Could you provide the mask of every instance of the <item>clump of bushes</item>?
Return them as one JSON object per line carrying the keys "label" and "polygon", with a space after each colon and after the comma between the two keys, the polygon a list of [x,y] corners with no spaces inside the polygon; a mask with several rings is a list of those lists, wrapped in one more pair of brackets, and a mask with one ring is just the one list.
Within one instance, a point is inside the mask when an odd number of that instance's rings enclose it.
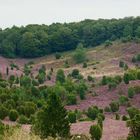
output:
{"label": "clump of bushes", "polygon": [[104,115],[102,115],[103,112],[96,106],[92,106],[94,107],[89,107],[86,113],[88,117],[92,119],[93,120],[94,120],[99,116],[103,118],[101,119],[104,119]]}
{"label": "clump of bushes", "polygon": [[113,101],[109,104],[112,112],[116,112],[119,111],[119,103],[115,101]]}
{"label": "clump of bushes", "polygon": [[24,115],[20,115],[18,119],[18,123],[23,124],[28,124],[29,123],[29,119],[25,116]]}

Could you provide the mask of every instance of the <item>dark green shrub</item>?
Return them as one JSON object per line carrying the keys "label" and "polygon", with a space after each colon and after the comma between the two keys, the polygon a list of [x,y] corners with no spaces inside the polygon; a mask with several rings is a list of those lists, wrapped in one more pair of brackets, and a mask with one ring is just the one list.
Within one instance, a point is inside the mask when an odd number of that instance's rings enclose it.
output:
{"label": "dark green shrub", "polygon": [[5,108],[2,104],[0,107],[0,119],[2,120],[6,117],[7,117],[9,112],[8,112],[7,108]]}
{"label": "dark green shrub", "polygon": [[4,131],[5,129],[4,125],[0,120],[0,139],[2,140],[1,136],[4,135]]}
{"label": "dark green shrub", "polygon": [[102,136],[102,130],[100,126],[98,125],[92,125],[90,128],[91,139],[94,140],[100,140]]}
{"label": "dark green shrub", "polygon": [[94,78],[92,76],[88,75],[87,80],[90,81],[94,81]]}
{"label": "dark green shrub", "polygon": [[36,110],[36,105],[32,102],[26,102],[25,105],[24,109],[26,117],[28,117],[29,118],[31,114],[34,114]]}
{"label": "dark green shrub", "polygon": [[127,73],[125,73],[123,77],[123,79],[125,83],[125,84],[129,84],[129,74]]}
{"label": "dark green shrub", "polygon": [[105,112],[111,112],[111,108],[108,106],[107,105],[104,109]]}
{"label": "dark green shrub", "polygon": [[65,75],[63,70],[61,69],[60,68],[57,72],[56,79],[57,82],[64,83],[65,81]]}
{"label": "dark green shrub", "polygon": [[55,57],[56,59],[60,59],[61,58],[61,54],[57,52],[56,54],[55,52]]}
{"label": "dark green shrub", "polygon": [[79,70],[77,69],[73,69],[72,74],[71,74],[73,78],[77,78],[79,74]]}
{"label": "dark green shrub", "polygon": [[32,81],[32,85],[35,86],[39,86],[39,82],[37,80],[33,79]]}
{"label": "dark green shrub", "polygon": [[135,91],[133,87],[129,87],[131,88],[128,88],[128,96],[129,98],[133,98],[135,94]]}
{"label": "dark green shrub", "polygon": [[83,68],[87,68],[87,63],[85,61],[83,64]]}
{"label": "dark green shrub", "polygon": [[128,119],[128,117],[124,115],[123,114],[122,119],[123,121],[127,121]]}
{"label": "dark green shrub", "polygon": [[118,85],[114,82],[110,83],[108,85],[109,90],[115,89],[117,86]]}
{"label": "dark green shrub", "polygon": [[28,124],[29,122],[29,120],[26,116],[22,115],[20,117],[19,115],[18,123],[23,124]]}
{"label": "dark green shrub", "polygon": [[102,128],[103,128],[103,121],[102,117],[98,116],[97,121],[98,125]]}
{"label": "dark green shrub", "polygon": [[68,118],[70,123],[76,123],[76,113],[74,112],[69,112],[68,114]]}
{"label": "dark green shrub", "polygon": [[25,110],[23,105],[19,106],[17,108],[18,113],[24,115],[25,114]]}
{"label": "dark green shrub", "polygon": [[103,84],[101,85],[107,85],[107,80],[106,76],[103,76],[102,79],[101,83]]}
{"label": "dark green shrub", "polygon": [[119,101],[120,105],[126,105],[129,100],[126,96],[123,95],[119,97]]}
{"label": "dark green shrub", "polygon": [[72,105],[77,104],[77,99],[75,94],[68,94],[67,99],[67,103],[68,105]]}
{"label": "dark green shrub", "polygon": [[84,48],[82,43],[79,43],[77,46],[77,47],[74,53],[73,58],[76,63],[81,63],[85,61],[86,59],[86,52],[85,48]]}
{"label": "dark green shrub", "polygon": [[106,40],[105,43],[105,47],[108,47],[112,45],[112,42],[110,40]]}
{"label": "dark green shrub", "polygon": [[101,117],[104,122],[105,119],[105,115],[103,113],[99,113],[97,117]]}
{"label": "dark green shrub", "polygon": [[89,107],[87,111],[87,116],[93,120],[95,120],[99,113],[99,111],[97,107],[93,106],[94,107]]}
{"label": "dark green shrub", "polygon": [[115,119],[118,120],[120,120],[120,116],[117,112],[115,115]]}
{"label": "dark green shrub", "polygon": [[109,104],[112,112],[117,112],[119,109],[119,103],[114,101]]}
{"label": "dark green shrub", "polygon": [[9,115],[9,119],[12,121],[16,121],[18,117],[18,112],[17,111],[13,109],[14,110],[10,110]]}
{"label": "dark green shrub", "polygon": [[125,63],[124,68],[125,71],[128,70],[128,65],[126,64]]}
{"label": "dark green shrub", "polygon": [[126,64],[122,61],[119,62],[119,67],[123,68],[125,65]]}
{"label": "dark green shrub", "polygon": [[43,73],[39,73],[37,77],[39,84],[43,84],[44,83],[46,79],[46,75]]}

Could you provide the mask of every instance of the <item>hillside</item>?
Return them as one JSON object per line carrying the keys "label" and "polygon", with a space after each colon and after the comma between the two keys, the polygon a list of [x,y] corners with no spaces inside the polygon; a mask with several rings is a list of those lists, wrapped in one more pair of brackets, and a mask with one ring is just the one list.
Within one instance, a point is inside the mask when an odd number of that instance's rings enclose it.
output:
{"label": "hillside", "polygon": [[[123,120],[124,115],[129,120],[129,114],[127,110],[130,107],[134,107],[140,110],[140,82],[139,73],[140,61],[133,62],[132,59],[140,54],[140,43],[136,43],[135,41],[131,41],[124,43],[120,40],[118,40],[109,45],[102,44],[96,47],[86,48],[86,60],[82,63],[75,63],[73,58],[75,51],[68,51],[60,53],[61,57],[56,60],[56,54],[52,54],[37,58],[15,58],[13,59],[0,56],[0,71],[1,75],[0,80],[0,101],[2,104],[0,107],[1,112],[2,107],[6,107],[10,113],[11,109],[18,111],[18,116],[13,122],[10,118],[9,114],[6,114],[2,119],[4,124],[12,125],[21,124],[22,131],[27,135],[31,131],[30,129],[33,122],[33,116],[36,117],[36,112],[43,111],[43,107],[47,104],[46,102],[51,94],[54,93],[60,97],[65,108],[68,112],[68,115],[71,111],[76,113],[76,121],[71,124],[70,131],[72,135],[79,134],[90,136],[89,133],[90,126],[98,122],[98,117],[93,118],[88,114],[89,108],[95,108],[100,111],[100,115],[104,115],[105,119],[103,122],[103,135],[101,140],[118,140],[127,138],[129,130],[126,126],[126,121]],[[119,107],[118,110],[111,111],[111,103],[113,102],[118,103]],[[130,75],[129,83],[125,83],[124,77],[125,73]],[[19,121],[21,116],[25,116],[26,119],[22,122]],[[133,94],[131,98],[129,92],[133,87]],[[72,74],[74,70],[78,71],[77,75]],[[103,83],[104,76],[107,80]],[[123,66],[119,66],[121,62],[123,62]],[[119,119],[116,118],[116,113],[119,117]],[[87,65],[84,67],[84,62]],[[40,140],[37,136],[36,139]]]}

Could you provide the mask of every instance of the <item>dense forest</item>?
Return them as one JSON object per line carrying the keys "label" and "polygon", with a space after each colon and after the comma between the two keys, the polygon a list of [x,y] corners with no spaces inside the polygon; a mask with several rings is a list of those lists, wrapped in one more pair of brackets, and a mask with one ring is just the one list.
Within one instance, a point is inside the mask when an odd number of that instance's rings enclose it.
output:
{"label": "dense forest", "polygon": [[19,27],[13,26],[12,28],[8,28],[3,30],[1,28],[0,33],[0,54],[6,57],[14,58],[15,57],[23,57],[27,58],[38,57],[57,52],[60,52],[75,49],[77,45],[77,44],[81,43],[86,47],[91,47],[96,46],[107,41],[113,41],[119,39],[135,39],[140,37],[140,17],[128,17],[130,18],[119,19],[103,20],[105,19],[93,20],[86,20],[79,22],[75,23],[68,23],[70,24],[64,23],[65,24],[55,23],[49,26],[45,25],[29,25],[25,27]]}

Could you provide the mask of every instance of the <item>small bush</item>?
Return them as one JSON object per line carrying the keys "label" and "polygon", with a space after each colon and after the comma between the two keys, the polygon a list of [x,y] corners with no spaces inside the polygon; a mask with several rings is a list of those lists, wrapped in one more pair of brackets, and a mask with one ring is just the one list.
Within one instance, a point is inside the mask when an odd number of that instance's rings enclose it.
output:
{"label": "small bush", "polygon": [[79,70],[78,69],[74,69],[72,72],[72,74],[71,74],[73,78],[77,78],[79,74]]}
{"label": "small bush", "polygon": [[108,106],[107,105],[104,109],[105,112],[111,112],[111,108]]}
{"label": "small bush", "polygon": [[93,120],[95,120],[99,113],[99,109],[97,107],[93,106],[94,107],[89,107],[87,112],[87,116]]}
{"label": "small bush", "polygon": [[10,110],[9,115],[9,119],[12,121],[16,121],[18,117],[18,112],[15,110]]}
{"label": "small bush", "polygon": [[123,61],[120,61],[119,63],[119,67],[123,68],[125,64]]}
{"label": "small bush", "polygon": [[89,75],[87,78],[88,81],[94,81],[94,78],[93,77]]}
{"label": "small bush", "polygon": [[115,119],[118,120],[120,120],[120,116],[117,112],[115,115]]}
{"label": "small bush", "polygon": [[26,116],[22,115],[20,117],[19,115],[18,123],[23,124],[28,124],[29,122],[29,120]]}
{"label": "small bush", "polygon": [[72,105],[77,104],[77,100],[76,95],[73,94],[69,94],[67,97],[67,103],[68,105]]}
{"label": "small bush", "polygon": [[129,100],[127,97],[122,95],[122,96],[119,97],[119,101],[120,105],[126,105],[126,104]]}
{"label": "small bush", "polygon": [[112,102],[109,104],[112,112],[117,112],[119,110],[119,106],[118,102],[112,101],[114,102]]}
{"label": "small bush", "polygon": [[90,128],[91,139],[94,140],[100,140],[102,136],[102,130],[100,126],[98,125],[92,125]]}
{"label": "small bush", "polygon": [[61,58],[61,54],[59,53],[55,53],[55,57],[56,59],[60,59]]}
{"label": "small bush", "polygon": [[74,112],[69,112],[68,114],[69,122],[71,123],[75,123],[76,121],[76,113]]}
{"label": "small bush", "polygon": [[85,61],[83,64],[83,68],[87,68],[87,63]]}
{"label": "small bush", "polygon": [[0,119],[3,120],[7,115],[8,117],[8,113],[9,113],[7,109],[8,108],[3,107],[5,106],[0,106]]}
{"label": "small bush", "polygon": [[135,91],[133,87],[130,87],[128,90],[128,96],[129,98],[133,98],[135,94]]}
{"label": "small bush", "polygon": [[128,119],[128,117],[124,115],[123,114],[122,119],[123,121],[127,121]]}
{"label": "small bush", "polygon": [[117,86],[118,85],[114,82],[111,82],[111,84],[110,82],[108,86],[109,90],[115,89]]}

